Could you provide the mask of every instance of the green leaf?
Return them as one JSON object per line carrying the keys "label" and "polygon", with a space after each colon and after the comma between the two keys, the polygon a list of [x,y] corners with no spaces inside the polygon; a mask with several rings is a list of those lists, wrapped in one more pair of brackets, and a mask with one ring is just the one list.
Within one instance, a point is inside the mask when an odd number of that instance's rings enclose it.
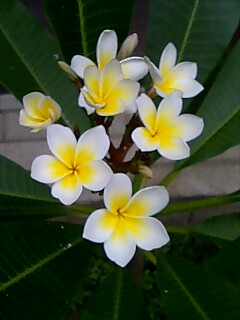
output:
{"label": "green leaf", "polygon": [[98,288],[91,298],[90,302],[81,319],[84,320],[133,320],[146,320],[150,318],[147,313],[141,296],[137,288],[132,279],[128,274],[126,270],[118,268],[114,268],[108,275],[104,282]]}
{"label": "green leaf", "polygon": [[85,113],[77,104],[77,97],[78,93],[65,74],[61,71],[56,62],[56,57],[61,56],[61,50],[47,31],[25,8],[21,3],[15,0],[2,0],[0,8],[0,41],[1,45],[0,56],[0,63],[1,71],[0,80],[6,88],[14,94],[20,101],[24,95],[32,91],[40,91],[53,98],[61,105],[63,112],[63,118],[67,125],[73,128],[79,123],[81,131],[84,131],[90,127],[88,118]]}
{"label": "green leaf", "polygon": [[191,157],[176,164],[176,171],[186,167],[219,154],[231,147],[240,143],[239,127],[240,125],[240,93],[239,86],[240,76],[239,72],[240,64],[240,43],[238,43],[232,51],[217,78],[211,89],[200,108],[197,115],[204,119],[204,130],[200,137],[191,143]]}
{"label": "green leaf", "polygon": [[204,221],[193,227],[192,227],[190,231],[207,236],[218,239],[224,239],[222,240],[232,241],[240,237],[240,213],[228,213],[228,214],[212,217]]}
{"label": "green leaf", "polygon": [[178,50],[178,61],[190,61],[197,62],[198,66],[198,78],[200,82],[204,81],[210,72],[215,66],[229,43],[239,23],[239,0],[224,1],[212,0],[187,0],[170,1],[160,0],[151,0],[150,13],[148,36],[147,53],[153,62],[157,65],[162,51],[168,42],[173,42],[176,46]]}
{"label": "green leaf", "polygon": [[64,216],[69,214],[73,214],[76,210],[81,213],[88,214],[95,209],[85,205],[73,205],[69,207],[63,205],[56,199],[51,196],[49,187],[32,179],[27,171],[10,160],[0,155],[0,166],[1,170],[0,189],[0,221],[23,219],[35,219],[59,216]]}
{"label": "green leaf", "polygon": [[74,0],[70,1],[66,0],[43,0],[46,12],[57,35],[65,58],[69,64],[72,57],[77,54],[81,54],[95,60],[95,55],[97,40],[101,32],[105,29],[114,29],[117,33],[120,42],[122,42],[127,35],[131,19],[133,7],[135,0],[123,0],[121,1],[105,0],[101,2],[97,0]]}
{"label": "green leaf", "polygon": [[27,219],[44,219],[57,216],[65,216],[73,212],[71,209],[59,203],[54,203],[43,201],[15,197],[9,196],[0,195],[0,221],[5,221]]}
{"label": "green leaf", "polygon": [[30,177],[30,173],[15,163],[8,159],[0,155],[0,166],[1,170],[0,189],[0,196],[11,196],[14,202],[14,197],[29,199],[35,199],[56,202],[50,195],[50,190],[48,186],[40,183],[34,180]]}
{"label": "green leaf", "polygon": [[0,232],[1,236],[0,241],[1,252],[0,259],[0,318],[4,320],[13,319],[42,319],[67,319],[66,313],[69,311],[70,304],[75,297],[76,292],[80,292],[83,284],[84,278],[88,269],[91,256],[91,247],[81,239],[82,230],[80,226],[76,225],[61,224],[53,222],[35,223],[31,222],[23,223],[0,223]]}
{"label": "green leaf", "polygon": [[240,308],[238,298],[238,290],[229,283],[222,280],[212,273],[205,271],[203,267],[200,267],[188,261],[174,257],[159,255],[158,260],[158,276],[160,292],[160,296],[162,307],[168,319],[173,320],[178,319],[182,316],[184,320],[196,320],[200,319],[209,320],[225,320],[227,319],[236,320],[240,318]]}
{"label": "green leaf", "polygon": [[205,263],[204,267],[206,267],[206,269],[211,271],[218,275],[220,279],[223,279],[228,281],[239,288],[240,284],[240,272],[239,274],[240,266],[240,238],[239,238],[234,241],[226,244],[221,251],[214,256],[211,260],[206,263]]}

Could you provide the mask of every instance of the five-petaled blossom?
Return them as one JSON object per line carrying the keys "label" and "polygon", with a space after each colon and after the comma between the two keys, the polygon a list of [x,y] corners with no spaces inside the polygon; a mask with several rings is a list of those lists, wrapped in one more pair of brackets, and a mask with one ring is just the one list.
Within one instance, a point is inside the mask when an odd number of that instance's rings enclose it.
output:
{"label": "five-petaled blossom", "polygon": [[[122,113],[126,110],[127,106],[132,104],[136,100],[139,90],[140,85],[136,81],[128,79],[124,79],[120,64],[116,59],[115,59],[108,62],[100,72],[96,66],[87,66],[84,72],[85,87],[81,90],[85,100],[89,106],[85,107],[89,115],[95,111],[98,115],[103,116],[112,116],[117,114]],[[83,105],[83,99],[80,94],[79,103],[81,105]]]}
{"label": "five-petaled blossom", "polygon": [[148,64],[150,73],[153,80],[154,86],[158,95],[165,97],[171,93],[176,89],[181,90],[183,94],[183,98],[189,98],[195,96],[203,90],[203,86],[197,81],[195,79],[197,75],[197,64],[192,62],[183,62],[176,64],[177,55],[177,51],[175,47],[171,42],[165,48],[161,56],[159,64],[159,69],[145,56],[145,60]]}
{"label": "five-petaled blossom", "polygon": [[108,165],[102,160],[108,151],[110,143],[109,139],[103,126],[98,126],[90,129],[83,133],[77,141],[73,132],[68,128],[61,125],[55,124],[47,127],[47,139],[48,145],[53,155],[42,155],[38,157],[33,161],[31,169],[31,177],[43,183],[53,183],[52,190],[52,196],[59,199],[64,205],[70,205],[78,199],[82,192],[83,186],[92,191],[100,191],[107,185],[112,175],[112,171]]}
{"label": "five-petaled blossom", "polygon": [[83,233],[83,237],[97,243],[104,243],[104,249],[109,259],[122,267],[126,266],[135,254],[136,249],[136,245],[145,250],[150,250],[162,247],[169,241],[169,237],[165,228],[161,222],[151,216],[163,209],[167,204],[169,200],[169,196],[167,191],[164,187],[156,186],[146,188],[139,191],[132,196],[132,186],[131,181],[127,175],[119,173],[113,175],[109,183],[104,190],[104,202],[107,209],[99,209],[93,212],[88,218],[85,225]]}
{"label": "five-petaled blossom", "polygon": [[[112,59],[116,59],[120,60],[121,68],[125,78],[135,80],[139,80],[145,76],[148,72],[148,67],[143,58],[141,57],[129,57],[137,45],[138,41],[137,34],[133,34],[127,37],[123,43],[117,56],[118,40],[115,31],[107,29],[103,31],[99,37],[97,44],[96,50],[97,58],[97,64],[100,72],[108,62],[109,63]],[[84,79],[84,71],[86,67],[92,65],[97,65],[91,60],[81,55],[75,55],[71,61],[71,68],[78,74],[80,78]]]}
{"label": "five-petaled blossom", "polygon": [[19,123],[20,125],[32,128],[31,132],[37,132],[47,127],[55,122],[60,118],[61,114],[61,109],[58,103],[50,97],[43,94],[39,92],[33,92],[28,94],[23,97],[23,103],[24,109],[20,110]]}
{"label": "five-petaled blossom", "polygon": [[186,158],[190,155],[190,151],[186,142],[195,138],[201,134],[204,125],[201,117],[189,114],[180,115],[182,108],[182,100],[180,97],[180,92],[177,90],[161,101],[157,110],[152,100],[147,95],[143,94],[137,99],[138,109],[139,115],[144,127],[136,128],[132,133],[132,139],[141,151],[148,151],[146,152],[157,150],[162,156],[171,160],[178,160]]}

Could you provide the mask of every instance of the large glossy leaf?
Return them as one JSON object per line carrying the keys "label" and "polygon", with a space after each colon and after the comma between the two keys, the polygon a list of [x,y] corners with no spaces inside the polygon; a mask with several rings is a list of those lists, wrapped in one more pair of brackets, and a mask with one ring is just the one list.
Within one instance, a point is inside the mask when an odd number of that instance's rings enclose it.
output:
{"label": "large glossy leaf", "polygon": [[158,274],[160,293],[161,304],[164,312],[165,312],[167,319],[173,320],[181,318],[185,320],[214,320],[216,319],[221,320],[232,319],[236,320],[240,318],[240,308],[238,300],[238,290],[231,284],[219,278],[213,273],[205,271],[203,267],[200,267],[188,261],[174,257],[160,255],[158,259]]}
{"label": "large glossy leaf", "polygon": [[[205,267],[213,272],[218,275],[221,279],[225,279],[229,281],[240,289],[240,275],[239,271],[240,267],[240,238],[239,238],[234,241],[226,244],[221,251],[217,254],[209,261],[205,264]],[[240,290],[239,292],[239,298],[240,296]]]}
{"label": "large glossy leaf", "polygon": [[28,199],[34,199],[50,201],[55,201],[50,195],[50,190],[48,186],[40,183],[36,181],[31,178],[29,172],[28,172],[18,165],[10,160],[0,155],[0,166],[1,170],[0,189],[0,196],[7,196],[23,198]]}
{"label": "large glossy leaf", "polygon": [[[45,218],[50,217],[70,214],[76,209],[73,205],[71,209],[63,205],[56,199],[51,196],[49,187],[36,181],[31,178],[29,173],[18,165],[10,160],[0,155],[0,166],[1,170],[0,189],[0,220],[24,219],[28,218],[29,219]],[[91,207],[83,205],[77,205],[77,210],[83,213],[87,213],[91,212]]]}
{"label": "large glossy leaf", "polygon": [[76,291],[81,292],[82,285],[88,268],[91,255],[91,249],[86,242],[82,242],[81,235],[82,230],[80,226],[55,223],[35,223],[31,222],[23,223],[0,223],[0,246],[1,250],[0,259],[0,318],[4,320],[25,319],[67,319],[66,313],[69,311],[71,301],[75,298]]}
{"label": "large glossy leaf", "polygon": [[117,33],[120,43],[125,38],[128,32],[130,22],[132,14],[133,5],[136,0],[124,0],[120,1],[108,0],[101,1],[97,0],[74,0],[70,1],[66,0],[42,0],[45,6],[46,12],[58,37],[65,58],[69,63],[74,54],[82,54],[95,60],[96,43],[101,32],[105,29],[114,29]]}
{"label": "large glossy leaf", "polygon": [[232,241],[240,237],[240,213],[228,213],[228,214],[212,217],[200,223],[192,228],[191,229],[192,232],[208,236],[213,238],[225,240],[230,241]]}
{"label": "large glossy leaf", "polygon": [[149,318],[144,304],[141,296],[137,288],[132,279],[128,274],[126,270],[118,268],[114,268],[112,272],[110,273],[91,298],[90,302],[81,318],[83,320],[111,320],[115,319],[118,320],[148,320]]}
{"label": "large glossy leaf", "polygon": [[147,53],[154,63],[158,63],[161,52],[168,42],[173,42],[178,50],[178,59],[182,61],[194,61],[198,63],[199,72],[197,77],[202,83],[214,67],[218,61],[226,47],[230,41],[239,22],[239,0],[224,1],[212,0],[180,0],[176,1],[152,0],[150,8],[149,29],[148,36]]}
{"label": "large glossy leaf", "polygon": [[0,56],[0,61],[1,71],[0,80],[6,88],[14,94],[20,101],[24,95],[32,91],[41,91],[55,99],[62,107],[64,121],[72,128],[79,124],[82,132],[89,127],[88,119],[84,112],[77,105],[77,90],[67,77],[59,68],[55,59],[61,55],[61,50],[47,31],[25,8],[21,3],[16,0],[2,0],[0,8],[0,41],[1,45]]}
{"label": "large glossy leaf", "polygon": [[221,153],[232,146],[240,143],[239,127],[240,125],[240,93],[239,86],[240,76],[239,72],[240,64],[240,43],[238,43],[233,50],[228,58],[211,89],[200,108],[197,115],[204,119],[204,130],[200,137],[191,143],[191,152],[192,156],[184,161],[179,162],[176,167],[178,170]]}

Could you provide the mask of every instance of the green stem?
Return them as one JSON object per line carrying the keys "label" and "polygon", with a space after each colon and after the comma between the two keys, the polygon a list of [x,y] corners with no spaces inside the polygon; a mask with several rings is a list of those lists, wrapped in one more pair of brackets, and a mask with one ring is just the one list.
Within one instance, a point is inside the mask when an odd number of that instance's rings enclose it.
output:
{"label": "green stem", "polygon": [[237,202],[240,202],[240,193],[239,191],[232,194],[207,198],[196,200],[179,202],[173,203],[171,204],[162,211],[158,216],[167,215],[169,215],[175,213],[191,211],[217,206],[225,205]]}
{"label": "green stem", "polygon": [[168,186],[177,175],[179,172],[180,171],[173,171],[171,172],[164,178],[160,184],[162,186]]}

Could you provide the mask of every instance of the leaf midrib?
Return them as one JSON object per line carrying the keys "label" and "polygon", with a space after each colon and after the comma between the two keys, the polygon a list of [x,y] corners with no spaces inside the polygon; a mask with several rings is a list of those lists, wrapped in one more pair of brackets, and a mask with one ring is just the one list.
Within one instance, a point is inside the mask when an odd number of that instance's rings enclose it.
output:
{"label": "leaf midrib", "polygon": [[191,31],[194,21],[198,8],[199,4],[199,0],[195,0],[194,6],[193,7],[192,12],[190,16],[188,25],[184,35],[180,51],[179,53],[178,62],[181,61],[185,48],[187,44],[188,39],[190,35]]}
{"label": "leaf midrib", "polygon": [[88,57],[87,41],[86,38],[85,24],[85,20],[83,10],[83,5],[82,0],[77,0],[78,4],[79,12],[80,32],[82,41],[83,55],[86,57]]}
{"label": "leaf midrib", "polygon": [[[30,267],[31,268],[26,269],[22,272],[11,278],[6,282],[0,285],[0,292],[5,290],[9,287],[20,281],[22,279],[35,271],[51,261],[52,260],[67,250],[66,246],[61,248],[46,257]],[[82,238],[80,238],[70,243],[72,244],[71,248],[73,247],[82,241]]]}
{"label": "leaf midrib", "polygon": [[17,49],[17,46],[14,46],[14,43],[8,33],[4,31],[4,29],[2,25],[0,25],[0,28],[3,35],[7,41],[11,46],[13,50],[19,58],[20,60],[24,65],[28,71],[32,76],[38,85],[45,93],[49,94],[48,90],[37,76],[33,69],[32,70],[30,63],[29,65],[26,59],[25,60],[24,54],[21,54],[21,51]]}
{"label": "leaf midrib", "polygon": [[193,305],[197,312],[201,315],[202,319],[206,320],[210,320],[210,319],[206,313],[192,295],[176,273],[175,272],[166,260],[164,258],[164,263],[166,267],[178,284],[180,288],[188,299],[189,299],[190,303]]}
{"label": "leaf midrib", "polygon": [[119,319],[119,315],[120,299],[121,294],[122,280],[123,275],[122,277],[122,271],[120,271],[119,274],[117,281],[116,294],[115,300],[114,311],[113,320],[117,320]]}

